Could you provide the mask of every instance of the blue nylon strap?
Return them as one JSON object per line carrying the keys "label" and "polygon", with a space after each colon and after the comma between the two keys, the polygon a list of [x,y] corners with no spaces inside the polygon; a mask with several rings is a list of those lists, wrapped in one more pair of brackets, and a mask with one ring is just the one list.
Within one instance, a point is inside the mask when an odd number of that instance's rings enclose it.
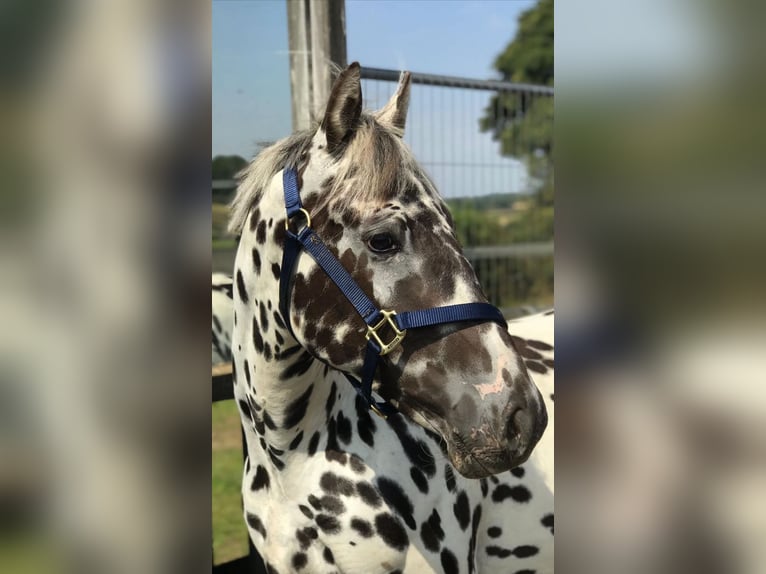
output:
{"label": "blue nylon strap", "polygon": [[404,330],[455,322],[470,321],[494,321],[503,327],[507,326],[506,320],[498,309],[489,303],[466,303],[435,308],[397,313],[394,319],[399,329]]}
{"label": "blue nylon strap", "polygon": [[296,170],[290,168],[283,170],[283,185],[286,210],[288,219],[297,213],[302,207],[298,186]]}
{"label": "blue nylon strap", "polygon": [[297,237],[304,248],[315,260],[342,292],[365,322],[369,325],[375,322],[380,313],[377,307],[362,290],[336,257],[330,251],[313,230],[306,229]]}

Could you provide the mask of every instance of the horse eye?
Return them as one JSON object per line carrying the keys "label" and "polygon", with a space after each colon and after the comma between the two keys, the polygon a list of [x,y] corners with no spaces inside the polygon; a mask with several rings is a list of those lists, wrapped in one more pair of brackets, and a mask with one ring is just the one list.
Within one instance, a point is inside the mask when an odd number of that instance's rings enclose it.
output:
{"label": "horse eye", "polygon": [[387,253],[396,250],[398,247],[392,236],[386,233],[382,234],[377,234],[371,237],[367,242],[368,246],[373,252],[380,253]]}

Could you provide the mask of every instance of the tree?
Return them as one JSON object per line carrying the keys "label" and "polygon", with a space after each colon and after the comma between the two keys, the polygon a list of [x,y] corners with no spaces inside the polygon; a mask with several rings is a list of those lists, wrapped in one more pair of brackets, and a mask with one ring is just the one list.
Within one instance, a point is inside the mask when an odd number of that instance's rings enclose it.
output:
{"label": "tree", "polygon": [[212,180],[227,180],[232,179],[247,165],[247,161],[240,156],[237,155],[219,156],[214,157],[212,161]]}
{"label": "tree", "polygon": [[[540,182],[536,199],[539,205],[553,205],[553,167],[552,163],[553,141],[553,97],[525,92],[499,92],[491,100],[480,122],[480,130],[492,132],[494,139],[500,142],[500,150],[503,155],[516,157],[525,161],[531,175]],[[554,0],[539,0],[535,6],[520,15],[516,35],[494,62],[494,67],[500,72],[502,80],[518,83],[553,85],[554,77]]]}

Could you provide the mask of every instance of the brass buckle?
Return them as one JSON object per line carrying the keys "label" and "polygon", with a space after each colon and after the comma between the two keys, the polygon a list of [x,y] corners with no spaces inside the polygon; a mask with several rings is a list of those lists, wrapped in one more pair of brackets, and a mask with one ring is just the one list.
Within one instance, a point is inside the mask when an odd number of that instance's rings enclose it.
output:
{"label": "brass buckle", "polygon": [[[406,330],[400,330],[392,318],[397,315],[395,311],[381,310],[383,317],[375,326],[368,326],[366,336],[368,342],[372,336],[381,349],[380,354],[382,356],[387,354],[398,346],[404,338],[407,332]],[[394,332],[394,336],[393,340],[387,343],[383,342],[377,331],[387,323]]]}
{"label": "brass buckle", "polygon": [[370,403],[370,407],[373,412],[381,418],[385,420],[387,420],[387,415],[386,415],[380,411],[374,403]]}
{"label": "brass buckle", "polygon": [[[304,208],[300,208],[298,213],[297,211],[292,217],[293,218],[299,214],[303,214],[306,220],[305,228],[311,227],[311,221],[310,214]],[[285,222],[285,230],[289,231],[290,222],[292,218],[287,218]]]}

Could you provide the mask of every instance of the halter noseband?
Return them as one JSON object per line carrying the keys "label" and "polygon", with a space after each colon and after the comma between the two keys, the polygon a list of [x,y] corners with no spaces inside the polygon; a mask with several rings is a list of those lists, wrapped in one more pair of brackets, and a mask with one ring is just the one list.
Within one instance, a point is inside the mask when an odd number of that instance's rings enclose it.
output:
{"label": "halter noseband", "polygon": [[[280,311],[287,327],[292,332],[289,314],[290,290],[290,281],[297,257],[302,247],[308,253],[338,287],[367,325],[367,343],[363,365],[361,382],[344,373],[357,392],[374,412],[384,418],[394,409],[386,401],[378,402],[372,396],[372,384],[380,357],[394,350],[404,339],[408,330],[449,323],[468,321],[493,321],[507,329],[507,324],[500,310],[488,303],[466,303],[398,313],[393,310],[380,310],[363,291],[311,227],[310,214],[302,207],[298,187],[297,172],[291,168],[286,168],[283,173],[284,196],[287,214],[286,233],[280,277]],[[290,221],[300,214],[305,218],[305,225],[295,233],[290,228]],[[394,336],[389,342],[384,341],[379,331],[388,324]]]}

